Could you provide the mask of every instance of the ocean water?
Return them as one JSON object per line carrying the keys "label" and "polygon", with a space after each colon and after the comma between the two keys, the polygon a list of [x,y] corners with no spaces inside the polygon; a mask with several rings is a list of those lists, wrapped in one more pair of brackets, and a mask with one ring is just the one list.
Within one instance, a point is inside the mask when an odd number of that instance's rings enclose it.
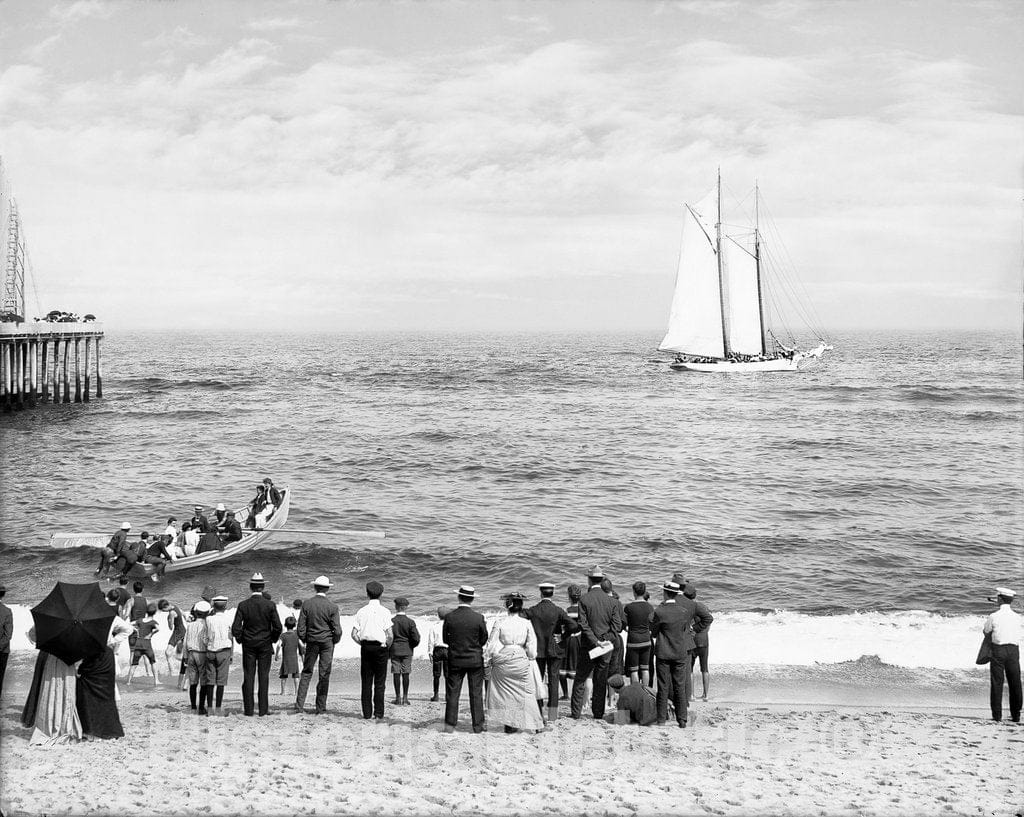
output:
{"label": "ocean water", "polygon": [[168,516],[187,519],[194,503],[242,505],[264,475],[293,490],[289,527],[313,529],[387,529],[386,540],[282,533],[257,550],[202,571],[170,574],[154,594],[188,605],[208,583],[240,600],[252,571],[261,569],[279,599],[304,596],[314,575],[330,575],[343,611],[354,612],[370,577],[384,582],[387,596],[406,595],[417,615],[429,614],[463,582],[476,586],[481,608],[498,610],[500,593],[519,588],[535,595],[537,582],[581,583],[588,567],[599,563],[625,597],[635,579],[656,586],[676,571],[683,571],[715,613],[716,655],[765,663],[849,661],[868,654],[905,666],[972,666],[987,597],[998,583],[1024,589],[1024,394],[1021,338],[1013,334],[850,333],[834,337],[835,353],[807,373],[730,377],[671,372],[656,351],[658,334],[453,335],[441,334],[236,335],[109,334],[104,343],[104,398],[86,405],[48,405],[0,417],[0,575],[12,604],[32,605],[56,579],[87,581],[98,558],[92,549],[53,551],[46,544],[53,531],[113,532],[124,519],[138,529],[161,530]]}

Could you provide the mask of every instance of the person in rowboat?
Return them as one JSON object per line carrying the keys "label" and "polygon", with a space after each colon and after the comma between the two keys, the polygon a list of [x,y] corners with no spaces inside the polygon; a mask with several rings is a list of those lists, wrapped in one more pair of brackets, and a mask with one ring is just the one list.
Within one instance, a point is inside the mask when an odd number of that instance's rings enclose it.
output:
{"label": "person in rowboat", "polygon": [[190,522],[192,528],[198,531],[201,535],[209,532],[211,528],[209,521],[203,514],[203,506],[197,504],[194,508],[194,514]]}
{"label": "person in rowboat", "polygon": [[224,530],[226,523],[226,517],[227,513],[224,503],[218,503],[214,512],[215,518],[212,523],[217,531],[220,532]]}
{"label": "person in rowboat", "polygon": [[120,557],[122,552],[127,545],[127,537],[131,527],[130,522],[124,522],[111,538],[107,546],[102,549],[100,564],[94,574],[98,576],[105,576],[109,573],[112,562],[114,562]]}
{"label": "person in rowboat", "polygon": [[242,532],[240,523],[236,519],[234,511],[228,511],[226,515],[226,520],[221,538],[221,542],[225,544],[238,541],[242,538]]}

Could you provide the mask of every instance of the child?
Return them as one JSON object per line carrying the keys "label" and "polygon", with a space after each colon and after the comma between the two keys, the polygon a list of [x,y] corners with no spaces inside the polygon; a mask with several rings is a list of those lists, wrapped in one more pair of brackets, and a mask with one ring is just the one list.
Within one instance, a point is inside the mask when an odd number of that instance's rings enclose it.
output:
{"label": "child", "polygon": [[[577,631],[571,634],[566,645],[565,657],[559,678],[563,701],[568,697],[568,686],[570,680],[574,681],[581,651],[581,630]],[[582,589],[579,585],[571,584],[567,589],[569,604],[566,610],[568,616],[575,622],[579,617],[579,605],[582,595]]]}
{"label": "child", "polygon": [[432,662],[433,684],[433,695],[430,700],[434,702],[439,701],[439,688],[442,677],[444,680],[446,689],[448,673],[448,647],[443,638],[444,617],[448,614],[449,609],[440,606],[437,610],[438,621],[432,626],[428,635],[428,653]]}
{"label": "child", "polygon": [[395,694],[394,705],[410,705],[408,698],[413,651],[420,642],[420,635],[414,621],[405,614],[409,604],[405,597],[395,597],[394,602],[396,613],[392,620],[393,640],[390,649],[390,653]]}
{"label": "child", "polygon": [[155,603],[151,603],[147,606],[144,618],[136,624],[137,638],[132,653],[131,665],[126,683],[130,685],[141,658],[145,657],[148,661],[154,678],[154,686],[159,685],[159,676],[151,639],[153,634],[161,629],[155,618],[158,608]]}
{"label": "child", "polygon": [[208,715],[207,703],[212,706],[212,701],[208,701],[208,694],[204,681],[206,662],[206,619],[211,609],[209,604],[204,599],[192,607],[192,619],[186,627],[184,639],[184,651],[187,664],[190,703],[192,712],[197,710],[197,692],[199,690],[198,715]]}
{"label": "child", "polygon": [[298,693],[299,656],[304,656],[304,648],[298,639],[297,633],[295,632],[296,620],[294,616],[288,616],[284,621],[285,628],[275,649],[275,661],[281,656],[282,662],[280,671],[281,695],[285,693],[285,679],[290,676],[293,682],[293,692]]}

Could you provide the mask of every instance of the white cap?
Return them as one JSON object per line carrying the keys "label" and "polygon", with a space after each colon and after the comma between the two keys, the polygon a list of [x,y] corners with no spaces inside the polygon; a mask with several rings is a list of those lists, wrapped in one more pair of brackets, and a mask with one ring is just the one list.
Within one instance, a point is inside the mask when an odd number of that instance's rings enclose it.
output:
{"label": "white cap", "polygon": [[123,522],[120,527],[121,530],[130,530],[132,525],[128,522]]}
{"label": "white cap", "polygon": [[1015,597],[1015,592],[1009,588],[1003,587],[997,587],[995,590],[996,594],[999,595],[1011,598]]}
{"label": "white cap", "polygon": [[201,600],[195,604],[193,609],[197,613],[209,613],[212,609],[209,603],[208,604],[205,600]]}
{"label": "white cap", "polygon": [[314,579],[311,583],[313,586],[326,587],[328,588],[332,586],[330,581],[328,577],[322,575]]}
{"label": "white cap", "polygon": [[218,503],[215,510],[220,511],[225,511],[225,505],[222,503]]}

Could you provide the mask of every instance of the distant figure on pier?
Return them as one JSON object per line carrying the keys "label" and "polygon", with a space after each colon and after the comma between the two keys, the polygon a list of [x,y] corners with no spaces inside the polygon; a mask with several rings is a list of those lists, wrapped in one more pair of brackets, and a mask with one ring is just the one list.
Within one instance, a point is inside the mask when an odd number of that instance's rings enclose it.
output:
{"label": "distant figure on pier", "polygon": [[127,537],[131,527],[130,523],[124,522],[113,536],[107,546],[102,549],[100,563],[98,568],[94,574],[98,576],[106,576],[110,569],[111,563],[119,558],[123,550],[127,545]]}

